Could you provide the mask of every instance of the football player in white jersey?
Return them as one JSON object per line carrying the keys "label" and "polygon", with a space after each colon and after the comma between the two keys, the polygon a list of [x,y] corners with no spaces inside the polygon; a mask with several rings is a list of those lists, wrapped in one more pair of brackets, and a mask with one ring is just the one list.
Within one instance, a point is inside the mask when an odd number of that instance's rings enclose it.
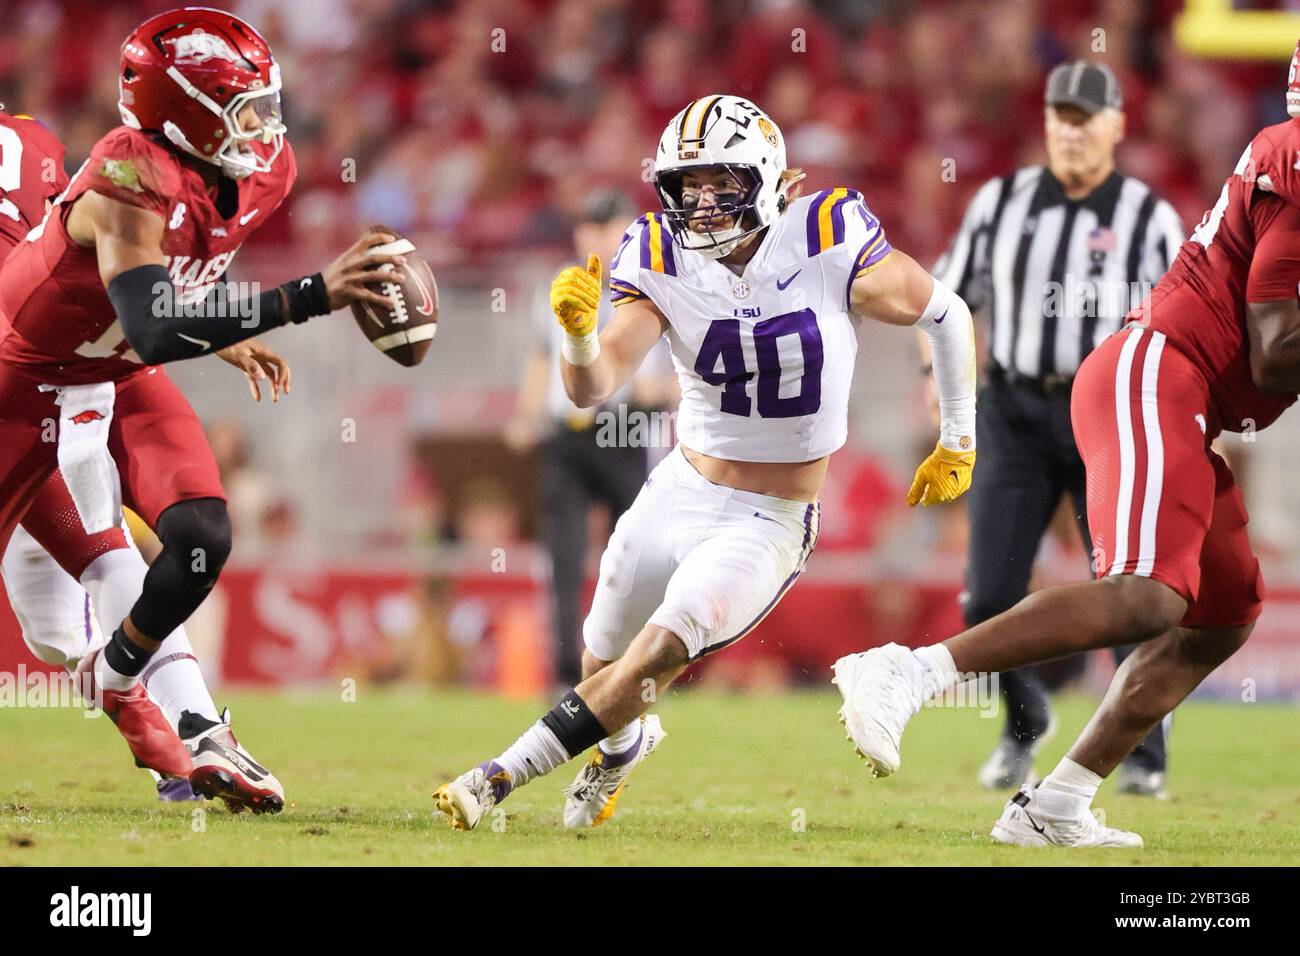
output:
{"label": "football player in white jersey", "polygon": [[800,172],[787,169],[783,136],[770,117],[742,97],[714,94],[695,101],[675,117],[659,139],[654,179],[663,209],[632,224],[610,266],[610,286],[617,316],[598,334],[594,331],[603,269],[598,257],[563,271],[552,286],[551,305],[567,334],[560,366],[568,395],[580,408],[598,404],[626,382],[661,336],[667,336],[680,385],[679,446],[657,466],[631,508],[619,520],[602,558],[594,602],[584,626],[583,680],[504,752],[438,789],[434,800],[454,828],[471,829],[512,790],[596,747],[566,795],[565,826],[595,826],[611,816],[628,773],[664,738],[661,724],[647,709],[690,662],[743,638],[771,610],[798,577],[815,545],[821,518],[817,501],[831,453],[844,444],[859,317],[919,328],[929,337],[943,415],[938,446],[917,471],[908,504],[952,501],[968,488],[975,457],[975,347],[970,313],[963,301],[890,244],[859,193],[841,187],[798,199]]}

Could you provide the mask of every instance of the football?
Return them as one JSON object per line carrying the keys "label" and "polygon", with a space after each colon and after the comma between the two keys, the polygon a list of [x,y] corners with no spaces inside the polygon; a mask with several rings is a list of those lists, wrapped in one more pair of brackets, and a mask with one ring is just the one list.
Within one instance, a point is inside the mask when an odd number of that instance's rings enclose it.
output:
{"label": "football", "polygon": [[[352,305],[353,315],[358,325],[376,349],[403,366],[412,367],[419,364],[426,354],[437,329],[438,311],[438,289],[430,267],[417,253],[414,244],[407,239],[400,237],[393,242],[373,247],[374,253],[405,255],[406,283],[390,282],[373,283],[367,288],[396,300],[395,308],[388,310],[371,302],[357,302]],[[394,266],[384,265],[384,271],[394,271]],[[375,227],[393,233],[383,227]]]}

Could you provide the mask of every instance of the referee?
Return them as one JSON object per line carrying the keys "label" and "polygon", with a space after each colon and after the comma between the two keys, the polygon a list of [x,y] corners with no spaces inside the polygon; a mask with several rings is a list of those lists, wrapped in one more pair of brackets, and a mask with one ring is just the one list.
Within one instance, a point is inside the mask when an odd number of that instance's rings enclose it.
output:
{"label": "referee", "polygon": [[[988,182],[978,191],[935,275],[990,319],[987,382],[979,397],[977,425],[980,458],[967,499],[971,532],[963,610],[968,628],[1007,609],[1025,597],[1036,553],[1063,496],[1068,492],[1091,561],[1085,502],[1085,467],[1078,454],[1071,427],[1070,395],[1073,376],[1087,353],[1113,332],[1169,267],[1184,237],[1175,209],[1140,181],[1115,171],[1114,152],[1124,133],[1121,92],[1109,67],[1078,61],[1057,66],[1049,76],[1044,100],[1048,165],[1027,167]],[[1017,789],[1032,775],[1034,751],[1055,729],[1045,686],[1035,668],[1001,673],[1000,685],[1007,705],[1007,721],[996,749],[980,770],[980,783],[991,789]],[[1120,791],[1163,797],[1166,767],[1165,726],[1156,727],[1121,767]],[[1115,648],[1118,663],[1132,648]]]}

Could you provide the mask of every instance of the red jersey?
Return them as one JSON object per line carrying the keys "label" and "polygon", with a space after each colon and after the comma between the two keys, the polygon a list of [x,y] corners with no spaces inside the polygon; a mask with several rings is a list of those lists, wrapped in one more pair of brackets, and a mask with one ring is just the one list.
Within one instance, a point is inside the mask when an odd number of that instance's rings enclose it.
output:
{"label": "red jersey", "polygon": [[1265,395],[1256,388],[1250,375],[1246,303],[1296,298],[1300,270],[1300,121],[1291,120],[1262,130],[1249,144],[1216,201],[1183,245],[1171,267],[1145,302],[1127,318],[1159,331],[1203,373],[1208,383],[1214,419],[1210,435],[1219,430],[1235,432],[1266,427],[1296,400],[1294,395]]}
{"label": "red jersey", "polygon": [[237,181],[238,206],[227,219],[221,215],[200,173],[172,148],[145,132],[119,126],[99,140],[44,222],[16,247],[0,272],[0,311],[12,324],[0,340],[0,361],[24,367],[31,376],[52,384],[76,384],[117,380],[143,367],[123,335],[99,273],[95,249],[76,245],[67,234],[65,220],[73,202],[89,190],[156,213],[164,220],[162,251],[181,303],[200,300],[224,274],[242,243],[284,201],[296,176],[295,160],[287,143],[270,171]]}
{"label": "red jersey", "polygon": [[44,218],[47,200],[53,200],[66,186],[69,180],[63,167],[65,147],[42,124],[30,117],[0,112],[0,261]]}

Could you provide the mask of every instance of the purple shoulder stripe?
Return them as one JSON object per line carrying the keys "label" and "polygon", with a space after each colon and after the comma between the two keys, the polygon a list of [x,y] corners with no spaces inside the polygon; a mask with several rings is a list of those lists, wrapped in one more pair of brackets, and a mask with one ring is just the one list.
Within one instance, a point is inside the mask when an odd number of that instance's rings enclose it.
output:
{"label": "purple shoulder stripe", "polygon": [[665,216],[657,213],[659,223],[663,266],[665,274],[672,276],[677,276],[674,253],[674,236]]}
{"label": "purple shoulder stripe", "polygon": [[650,237],[649,218],[650,214],[646,214],[639,218],[634,225],[641,225],[641,232],[639,240],[640,268],[647,270],[651,268],[650,263]]}

